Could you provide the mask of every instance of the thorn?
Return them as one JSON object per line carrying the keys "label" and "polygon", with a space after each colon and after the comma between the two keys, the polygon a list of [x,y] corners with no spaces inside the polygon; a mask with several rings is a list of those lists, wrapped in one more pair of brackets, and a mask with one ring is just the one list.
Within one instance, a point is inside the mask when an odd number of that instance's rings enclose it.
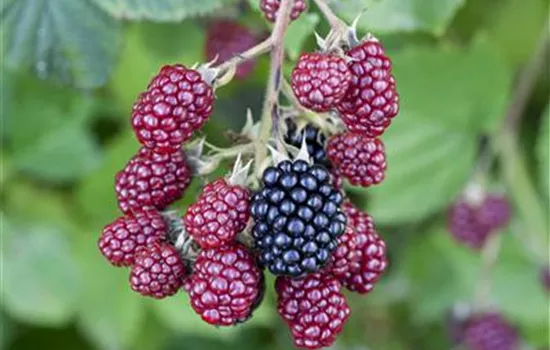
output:
{"label": "thorn", "polygon": [[268,143],[267,148],[270,150],[272,157],[274,165],[277,165],[282,162],[290,159],[287,155],[277,150],[270,145]]}
{"label": "thorn", "polygon": [[186,155],[189,157],[199,158],[203,155],[204,148],[206,141],[206,137],[201,137],[201,138],[189,145],[187,149],[186,150]]}
{"label": "thorn", "polygon": [[311,158],[308,151],[307,147],[306,136],[304,132],[302,139],[302,141],[300,149],[298,153],[295,158],[295,160],[303,160],[311,164]]}
{"label": "thorn", "polygon": [[318,47],[324,50],[326,46],[326,40],[320,36],[317,32],[316,30],[314,33]]}
{"label": "thorn", "polygon": [[251,160],[244,166],[242,166],[242,156],[239,152],[233,170],[230,177],[229,176],[228,182],[233,185],[238,185],[245,186],[247,183],[249,173],[252,162]]}

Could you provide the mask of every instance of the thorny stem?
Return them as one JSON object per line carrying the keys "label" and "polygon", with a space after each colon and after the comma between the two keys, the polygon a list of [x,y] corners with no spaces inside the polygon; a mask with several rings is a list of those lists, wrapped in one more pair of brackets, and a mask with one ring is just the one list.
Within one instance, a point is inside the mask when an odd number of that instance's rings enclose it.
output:
{"label": "thorny stem", "polygon": [[267,155],[267,151],[266,144],[272,135],[277,137],[278,131],[278,120],[279,112],[277,106],[278,98],[281,86],[282,68],[284,57],[284,39],[290,20],[290,15],[292,6],[294,0],[282,0],[271,36],[272,40],[271,59],[269,78],[263,108],[260,127],[255,156],[255,171],[257,176],[259,176],[260,169]]}
{"label": "thorny stem", "polygon": [[338,32],[346,29],[346,25],[332,10],[329,6],[326,0],[314,0],[317,6],[324,16],[329,23],[333,31]]}

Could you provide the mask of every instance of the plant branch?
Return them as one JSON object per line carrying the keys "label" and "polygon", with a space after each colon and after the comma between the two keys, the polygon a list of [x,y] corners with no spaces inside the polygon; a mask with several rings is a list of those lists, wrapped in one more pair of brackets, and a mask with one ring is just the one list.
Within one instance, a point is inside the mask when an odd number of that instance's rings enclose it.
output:
{"label": "plant branch", "polygon": [[249,49],[244,52],[237,55],[216,67],[222,74],[226,71],[248,60],[250,60],[268,52],[272,47],[273,41],[273,37],[271,36],[266,39],[255,46]]}
{"label": "plant branch", "polygon": [[492,282],[491,273],[496,262],[497,262],[500,251],[501,243],[501,232],[496,232],[489,237],[482,250],[481,255],[482,260],[475,291],[474,300],[474,306],[475,310],[481,310],[488,305],[489,300],[488,300],[491,293]]}
{"label": "plant branch", "polygon": [[547,29],[549,24],[548,20],[543,27],[533,58],[520,74],[517,86],[513,96],[512,101],[507,112],[506,120],[503,126],[505,130],[513,133],[517,130],[519,121],[523,115],[524,110],[533,89],[538,79],[545,68],[548,61],[548,55],[550,48],[550,43],[548,31]]}
{"label": "plant branch", "polygon": [[290,14],[294,0],[282,0],[274,27],[270,37],[272,41],[271,56],[271,60],[268,83],[264,101],[259,134],[257,141],[258,143],[256,150],[255,165],[256,174],[259,175],[259,169],[267,154],[267,150],[265,146],[272,133],[275,137],[278,132],[278,120],[279,112],[277,106],[278,98],[281,86],[282,68],[284,57],[284,39],[290,20]]}
{"label": "plant branch", "polygon": [[317,6],[323,15],[329,23],[333,31],[338,32],[346,29],[346,25],[332,10],[328,4],[326,0],[314,0]]}
{"label": "plant branch", "polygon": [[503,126],[493,145],[498,153],[503,167],[504,176],[510,191],[511,196],[523,218],[522,222],[526,227],[526,234],[530,235],[530,240],[537,242],[542,245],[547,247],[548,233],[547,221],[541,200],[532,181],[519,147],[517,131],[519,122],[524,114],[524,110],[538,77],[540,77],[546,65],[550,45],[547,30],[547,25],[544,25],[536,53],[533,58],[520,74],[517,86]]}

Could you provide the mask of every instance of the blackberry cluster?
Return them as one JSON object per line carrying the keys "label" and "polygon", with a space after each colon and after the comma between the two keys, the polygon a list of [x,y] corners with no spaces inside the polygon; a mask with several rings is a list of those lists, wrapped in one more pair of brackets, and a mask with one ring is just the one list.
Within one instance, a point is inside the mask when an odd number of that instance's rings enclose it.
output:
{"label": "blackberry cluster", "polygon": [[314,163],[323,165],[329,168],[330,164],[325,150],[327,139],[325,134],[318,128],[312,124],[308,123],[299,129],[295,122],[287,118],[286,123],[287,129],[283,140],[288,144],[300,149],[304,137],[307,146],[307,150]]}
{"label": "blackberry cluster", "polygon": [[[398,97],[389,59],[371,35],[357,44],[352,31],[334,34],[318,52],[302,54],[292,72],[292,92],[296,98],[287,99],[295,104],[278,110],[286,123],[285,134],[257,132],[251,121],[236,138],[243,143],[228,149],[219,148],[203,140],[190,141],[214,112],[215,89],[227,84],[233,77],[244,78],[253,67],[253,61],[244,62],[266,47],[267,41],[234,60],[236,55],[255,45],[256,39],[248,29],[231,20],[215,20],[209,28],[204,53],[212,61],[195,69],[178,64],[164,66],[137,98],[131,113],[131,124],[141,148],[116,175],[115,191],[122,216],[104,228],[98,241],[98,248],[111,265],[130,268],[130,288],[143,296],[159,299],[175,295],[182,290],[188,294],[191,307],[206,322],[215,326],[231,326],[247,321],[262,301],[265,288],[264,268],[276,276],[277,310],[290,328],[296,346],[313,349],[332,345],[352,313],[341,288],[361,294],[370,293],[387,266],[385,243],[376,231],[372,218],[352,205],[344,196],[342,181],[366,187],[383,181],[386,162],[384,146],[376,137],[386,129],[398,110]],[[207,182],[183,215],[165,210],[184,195],[194,175],[207,178],[222,161],[233,157],[237,159],[230,175]],[[504,225],[506,220],[502,202],[492,201],[492,205],[480,211],[477,219],[485,225]],[[281,0],[258,0],[266,18],[275,22],[280,12]],[[306,0],[293,0],[291,15],[293,21],[307,8]],[[273,146],[271,157],[264,157],[258,146]],[[250,175],[250,164],[244,165],[242,160],[254,158],[254,174]],[[295,159],[285,156],[298,149]],[[267,131],[268,123],[260,125],[261,131]],[[295,118],[300,112],[307,122]],[[275,27],[284,29],[279,18]]]}
{"label": "blackberry cluster", "polygon": [[301,159],[294,161],[284,161],[276,166],[267,168],[263,174],[260,189],[252,196],[251,213],[255,223],[252,234],[256,245],[260,252],[260,260],[273,274],[298,277],[321,270],[337,247],[337,240],[345,232],[346,218],[340,207],[343,201],[343,195],[331,185],[330,173],[322,166],[309,164]]}

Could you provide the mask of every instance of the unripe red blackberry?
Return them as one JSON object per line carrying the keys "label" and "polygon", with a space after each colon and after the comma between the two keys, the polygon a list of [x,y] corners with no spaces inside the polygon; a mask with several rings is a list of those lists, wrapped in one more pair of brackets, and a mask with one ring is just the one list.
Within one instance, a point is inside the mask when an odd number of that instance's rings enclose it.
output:
{"label": "unripe red blackberry", "polygon": [[328,112],[333,108],[341,101],[349,87],[352,76],[344,59],[337,56],[319,53],[303,53],[292,72],[292,87],[294,94],[302,106],[317,112]]}
{"label": "unripe red blackberry", "polygon": [[390,124],[392,118],[396,116],[399,110],[399,96],[396,91],[395,80],[391,71],[391,60],[385,55],[383,47],[377,39],[370,35],[363,42],[346,52],[350,59],[348,66],[352,74],[351,82],[345,96],[337,107],[342,119],[350,131],[361,133],[373,137],[381,135]]}
{"label": "unripe red blackberry", "polygon": [[116,266],[131,266],[134,262],[134,255],[141,249],[165,239],[167,231],[167,226],[161,214],[156,209],[148,209],[132,214],[134,215],[120,217],[110,224],[105,226],[98,241],[98,246],[101,252],[107,259],[112,264]]}
{"label": "unripe red blackberry", "polygon": [[250,193],[247,188],[237,185],[231,185],[225,178],[221,178],[207,185],[206,185],[201,195],[198,197],[196,202],[188,207],[187,211],[183,218],[186,230],[199,244],[203,248],[210,248],[217,247],[230,242],[234,239],[239,232],[243,231],[247,224],[250,217],[250,212],[249,208],[250,200]]}
{"label": "unripe red blackberry", "polygon": [[[277,17],[278,12],[281,4],[281,0],[260,0],[260,8],[264,14],[266,19],[271,22],[275,22]],[[292,8],[290,16],[291,20],[297,19],[303,11],[304,12],[307,8],[307,4],[306,0],[294,0],[293,8]]]}
{"label": "unripe red blackberry", "polygon": [[498,313],[491,312],[483,314],[475,314],[467,321],[464,336],[464,345],[470,350],[520,350],[520,343],[517,331]]}
{"label": "unripe red blackberry", "polygon": [[357,248],[359,241],[354,228],[348,223],[345,233],[338,239],[338,246],[331,259],[329,267],[329,271],[338,279],[345,279],[353,268],[357,265],[362,254]]}
{"label": "unripe red blackberry", "polygon": [[485,243],[491,231],[490,227],[484,223],[478,220],[476,212],[477,209],[463,199],[459,199],[450,207],[448,214],[448,229],[456,240],[467,245],[476,250],[481,249]]}
{"label": "unripe red blackberry", "polygon": [[167,243],[160,243],[151,245],[137,253],[135,257],[135,263],[131,269],[130,280],[131,289],[145,296],[149,296],[158,299],[173,295],[181,288],[187,275],[187,270],[177,250],[171,245]]}
{"label": "unripe red blackberry", "polygon": [[[222,63],[236,56],[254,46],[258,41],[255,35],[246,27],[233,20],[223,19],[219,19],[210,24],[208,28],[205,49],[205,55],[208,61],[213,61],[217,56],[217,62]],[[248,60],[238,65],[235,77],[238,79],[243,79],[247,77],[254,68],[256,64],[256,60]]]}
{"label": "unripe red blackberry", "polygon": [[235,243],[215,248],[203,249],[200,253],[195,262],[192,275],[186,280],[184,287],[189,294],[191,305],[196,312],[208,323],[219,326],[228,326],[246,321],[257,306],[263,294],[263,272],[258,268],[255,258],[241,245]]}
{"label": "unripe red blackberry", "polygon": [[506,196],[498,194],[488,194],[485,198],[479,210],[478,214],[479,221],[490,227],[494,230],[495,229],[501,229],[507,226],[511,215],[511,211],[510,204]]}
{"label": "unripe red blackberry", "polygon": [[188,166],[183,152],[179,150],[168,154],[163,154],[157,153],[146,148],[141,148],[139,152],[128,162],[124,169],[117,173],[115,183],[115,189],[119,207],[123,213],[127,214],[147,208],[154,208],[162,210],[182,196],[184,191],[191,182],[192,175],[191,170]]}
{"label": "unripe red blackberry", "polygon": [[329,141],[327,147],[327,155],[333,165],[343,177],[345,177],[351,184],[366,187],[377,184],[383,181],[385,177],[386,163],[385,147],[381,140],[363,135],[358,133],[347,132],[332,137]]}
{"label": "unripe red blackberry", "polygon": [[345,298],[341,293],[341,284],[332,276],[328,274],[315,273],[297,280],[281,276],[277,278],[275,286],[277,294],[277,307],[279,313],[289,326],[296,346],[303,348],[315,349],[332,345],[341,331],[351,312]]}
{"label": "unripe red blackberry", "polygon": [[159,153],[170,153],[180,149],[181,145],[192,137],[194,131],[199,130],[210,116],[213,110],[214,94],[212,87],[202,77],[198,71],[189,69],[182,65],[165,65],[149,84],[147,90],[140,95],[134,105],[132,116],[132,125],[139,141],[146,147],[152,149]]}
{"label": "unripe red blackberry", "polygon": [[384,271],[387,265],[386,248],[385,242],[380,238],[375,229],[374,223],[371,217],[366,213],[359,210],[349,202],[345,202],[343,208],[348,220],[348,224],[355,229],[355,252],[357,257],[351,260],[349,269],[344,276],[339,276],[340,280],[345,287],[350,290],[362,294],[366,294],[372,290]]}
{"label": "unripe red blackberry", "polygon": [[510,218],[511,209],[505,196],[494,194],[482,194],[477,198],[469,198],[467,194],[453,203],[448,212],[448,229],[456,240],[467,245],[476,250],[478,250],[482,248],[490,235],[495,233],[506,226]]}

